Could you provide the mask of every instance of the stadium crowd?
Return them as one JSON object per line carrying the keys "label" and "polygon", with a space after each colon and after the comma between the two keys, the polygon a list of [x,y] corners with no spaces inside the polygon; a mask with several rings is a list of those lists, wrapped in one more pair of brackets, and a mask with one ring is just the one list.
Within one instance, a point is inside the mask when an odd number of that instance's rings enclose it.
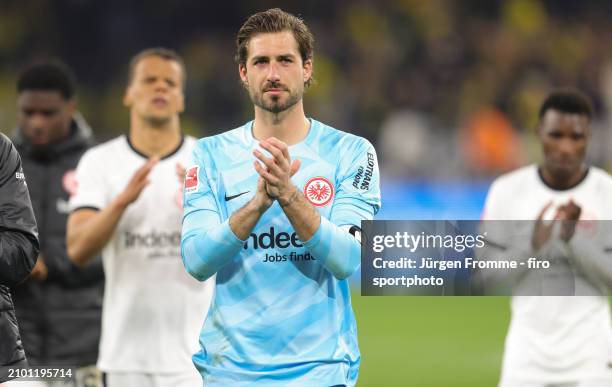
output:
{"label": "stadium crowd", "polygon": [[[594,100],[597,120],[594,127],[606,127],[612,106],[612,42],[607,38],[612,28],[605,17],[612,4],[595,2],[509,0],[492,2],[473,0],[458,2],[442,0],[422,1],[396,0],[392,1],[283,2],[284,9],[302,16],[311,26],[316,39],[316,85],[307,92],[305,103],[311,115],[368,138],[379,150],[383,175],[410,177],[492,176],[520,165],[538,154],[534,129],[537,106],[552,86],[572,85],[586,92]],[[271,6],[265,1],[219,3],[213,13],[205,3],[185,1],[172,2],[147,2],[146,6],[118,1],[101,2],[83,1],[45,2],[31,0],[0,4],[0,59],[0,81],[0,128],[7,133],[15,123],[13,86],[21,66],[43,56],[59,57],[74,69],[78,77],[80,109],[96,130],[96,137],[103,141],[124,131],[128,118],[117,96],[123,86],[127,59],[143,47],[161,45],[174,48],[184,57],[189,76],[186,92],[187,107],[183,119],[183,129],[197,137],[218,133],[247,119],[250,111],[238,81],[233,56],[233,33],[246,14]],[[595,129],[591,158],[600,165],[608,165],[612,139]]]}

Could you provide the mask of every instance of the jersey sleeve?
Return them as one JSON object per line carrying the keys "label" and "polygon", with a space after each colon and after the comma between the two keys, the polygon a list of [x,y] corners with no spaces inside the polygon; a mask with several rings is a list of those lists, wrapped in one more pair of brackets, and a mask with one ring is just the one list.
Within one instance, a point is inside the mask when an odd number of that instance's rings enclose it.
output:
{"label": "jersey sleeve", "polygon": [[109,201],[107,195],[107,185],[105,182],[104,161],[100,160],[99,153],[95,148],[86,152],[79,161],[76,171],[77,189],[76,193],[71,197],[69,203],[70,211],[74,211],[82,208],[101,209],[105,207]]}
{"label": "jersey sleeve", "polygon": [[361,220],[371,220],[378,211],[381,204],[379,182],[379,172],[376,154],[372,145],[364,139],[360,138],[353,149],[347,149],[347,154],[341,162],[336,185],[337,189],[330,218],[321,217],[321,222],[319,227],[312,237],[303,244],[339,281],[345,279],[354,273],[360,265],[361,252],[360,239],[352,230],[353,226],[361,227]]}
{"label": "jersey sleeve", "polygon": [[197,233],[204,233],[209,230],[218,226],[221,222],[221,217],[218,205],[207,174],[203,156],[204,149],[195,147],[189,164],[186,170],[183,195],[184,210],[183,223],[183,233],[186,235]]}
{"label": "jersey sleeve", "polygon": [[35,264],[39,249],[38,236],[35,218],[33,212],[27,187],[21,164],[21,160],[16,150],[10,141],[4,135],[0,134],[0,285],[14,286],[24,279],[31,271]]}
{"label": "jersey sleeve", "polygon": [[496,179],[491,185],[487,194],[481,217],[482,220],[504,220],[505,218],[503,209],[504,201],[502,182],[500,179]]}
{"label": "jersey sleeve", "polygon": [[507,215],[506,209],[509,203],[507,189],[509,185],[502,176],[492,183],[487,194],[481,216],[480,233],[485,235],[485,243],[483,247],[475,250],[476,257],[480,260],[505,261],[511,256],[519,264],[517,268],[499,269],[479,269],[474,271],[472,280],[481,287],[484,292],[489,295],[502,294],[508,294],[512,289],[528,271],[526,261],[531,255],[530,237],[526,242],[521,234],[517,234],[517,227],[524,227],[524,220],[517,221]]}
{"label": "jersey sleeve", "polygon": [[[601,289],[603,294],[609,295],[612,294],[612,210],[609,199],[612,195],[612,177],[605,172],[601,171],[601,175],[599,183],[596,188],[601,196],[599,200],[602,205],[602,209],[599,220],[585,219],[584,218],[579,221],[586,224],[593,223],[590,227],[580,227],[576,224],[576,230],[574,235],[571,240],[564,244],[564,248],[577,264],[578,268],[590,281]],[[600,172],[598,171],[592,171],[589,173]]]}
{"label": "jersey sleeve", "polygon": [[231,261],[242,247],[244,242],[237,238],[229,226],[229,217],[223,221],[219,203],[217,201],[213,186],[214,182],[208,175],[214,173],[206,161],[206,148],[197,145],[193,150],[192,163],[187,167],[184,188],[184,211],[181,244],[181,254],[184,266],[188,273],[198,280],[203,281],[215,274],[218,270]]}
{"label": "jersey sleeve", "polygon": [[376,152],[372,144],[360,137],[344,158],[341,160],[337,183],[337,190],[332,209],[330,221],[339,226],[351,225],[360,226],[361,220],[371,220],[379,210],[381,205],[380,184],[379,170]]}

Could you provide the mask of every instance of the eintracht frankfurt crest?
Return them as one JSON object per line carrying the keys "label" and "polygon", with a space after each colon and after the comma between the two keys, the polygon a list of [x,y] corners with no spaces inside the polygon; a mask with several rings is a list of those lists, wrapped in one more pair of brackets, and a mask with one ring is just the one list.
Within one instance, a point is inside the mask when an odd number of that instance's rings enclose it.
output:
{"label": "eintracht frankfurt crest", "polygon": [[311,204],[321,207],[326,205],[331,202],[334,194],[334,189],[331,183],[326,178],[322,177],[314,177],[307,182],[304,187],[304,195]]}

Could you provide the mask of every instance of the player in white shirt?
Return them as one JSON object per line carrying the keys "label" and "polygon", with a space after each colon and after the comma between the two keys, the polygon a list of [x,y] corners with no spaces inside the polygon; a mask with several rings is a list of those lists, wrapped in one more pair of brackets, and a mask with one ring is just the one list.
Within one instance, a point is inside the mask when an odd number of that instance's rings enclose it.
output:
{"label": "player in white shirt", "polygon": [[[506,340],[500,387],[612,387],[612,328],[607,294],[612,286],[612,255],[602,246],[587,245],[581,242],[585,227],[605,227],[599,220],[612,220],[612,177],[600,169],[585,164],[585,155],[590,136],[591,107],[587,98],[574,90],[560,90],[550,94],[541,107],[538,133],[544,156],[541,165],[531,165],[499,177],[492,185],[487,197],[483,216],[484,220],[534,220],[531,251],[535,254],[555,249],[576,269],[573,289],[568,289],[577,294],[595,294],[590,296],[513,296],[511,304],[512,318]],[[566,232],[559,232],[548,219],[565,220]],[[523,280],[529,280],[532,273],[525,273]]]}
{"label": "player in white shirt", "polygon": [[180,251],[182,204],[182,168],[189,160],[195,140],[181,135],[179,115],[184,109],[183,90],[185,75],[183,62],[177,54],[167,49],[157,48],[143,51],[132,59],[124,103],[130,110],[130,133],[93,148],[83,156],[77,169],[78,192],[70,199],[72,212],[68,220],[67,249],[71,260],[78,264],[85,264],[101,251],[106,277],[98,367],[105,373],[107,387],[159,386],[188,387],[201,385],[201,379],[191,360],[191,355],[197,350],[197,338],[212,295],[212,281],[200,283],[184,271]]}

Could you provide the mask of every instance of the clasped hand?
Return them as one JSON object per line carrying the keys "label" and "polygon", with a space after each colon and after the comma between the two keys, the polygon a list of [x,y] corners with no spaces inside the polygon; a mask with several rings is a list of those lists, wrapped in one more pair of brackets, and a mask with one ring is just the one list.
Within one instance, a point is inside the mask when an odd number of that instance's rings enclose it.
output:
{"label": "clasped hand", "polygon": [[[576,204],[571,198],[567,203],[557,207],[556,212],[553,219],[556,221],[561,221],[560,235],[560,239],[568,243],[574,235],[576,226],[581,214],[581,207]],[[553,202],[549,202],[541,211],[536,221],[532,237],[532,246],[536,252],[550,239],[554,223],[552,222],[545,224],[543,219],[546,212],[551,206]]]}
{"label": "clasped hand", "polygon": [[256,149],[252,152],[258,160],[254,160],[254,167],[260,176],[260,180],[258,184],[258,193],[264,194],[273,200],[277,200],[282,207],[284,207],[292,203],[298,193],[297,187],[292,183],[291,178],[299,169],[301,164],[299,160],[291,160],[287,145],[273,136],[260,142],[260,146],[264,149],[269,152],[272,157],[267,157],[260,151]]}

